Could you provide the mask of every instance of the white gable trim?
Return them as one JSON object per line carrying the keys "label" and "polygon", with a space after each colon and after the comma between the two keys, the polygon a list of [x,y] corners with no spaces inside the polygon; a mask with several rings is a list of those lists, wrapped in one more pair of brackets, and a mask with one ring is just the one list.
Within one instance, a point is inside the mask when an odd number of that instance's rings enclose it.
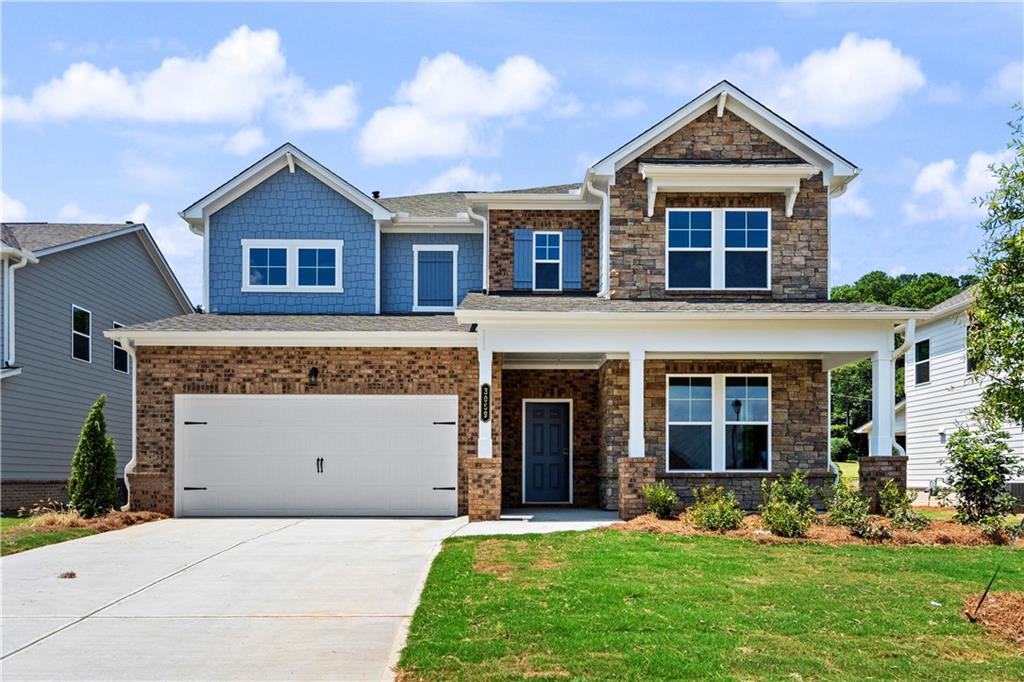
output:
{"label": "white gable trim", "polygon": [[204,219],[230,203],[287,166],[292,173],[295,166],[300,167],[370,214],[376,220],[391,220],[393,214],[364,193],[291,144],[286,143],[178,214],[188,222],[193,230],[201,232]]}

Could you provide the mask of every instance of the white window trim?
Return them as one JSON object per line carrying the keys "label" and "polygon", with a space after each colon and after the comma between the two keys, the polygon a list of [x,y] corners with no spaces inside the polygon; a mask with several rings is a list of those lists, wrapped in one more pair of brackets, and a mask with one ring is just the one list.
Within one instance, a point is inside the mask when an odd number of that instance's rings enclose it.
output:
{"label": "white window trim", "polygon": [[[772,263],[771,259],[772,237],[772,212],[771,208],[737,206],[721,208],[691,207],[683,208],[667,208],[665,216],[665,255],[664,268],[666,291],[724,291],[731,292],[772,291]],[[744,247],[726,248],[725,243],[725,211],[760,211],[766,213],[768,226],[767,247]],[[674,212],[694,212],[697,211],[710,211],[712,215],[712,238],[711,247],[669,247],[669,215]],[[711,282],[709,287],[669,287],[669,252],[711,252]],[[767,261],[767,279],[765,287],[725,287],[725,253],[741,251],[765,252]]]}
{"label": "white window trim", "polygon": [[[270,293],[282,292],[301,293],[344,293],[342,268],[344,240],[281,240],[259,239],[242,239],[242,282],[241,291],[249,293],[265,292]],[[298,251],[305,248],[315,248],[319,249],[334,248],[336,256],[336,284],[332,286],[299,286],[298,281]],[[285,248],[287,254],[286,269],[286,285],[253,285],[249,284],[250,252],[254,248]]]}
{"label": "white window trim", "polygon": [[[532,258],[531,283],[531,287],[533,291],[544,292],[561,292],[563,289],[563,268],[564,240],[561,231],[533,231],[532,235],[531,254]],[[541,289],[536,287],[536,266],[540,263],[557,263],[558,265],[558,284],[557,288],[549,288]],[[558,260],[546,259],[537,260],[536,256],[536,239],[538,235],[557,235],[559,242],[558,250],[559,256]]]}
{"label": "white window trim", "polygon": [[[688,374],[673,373],[665,375],[665,447],[664,464],[666,473],[679,474],[705,474],[772,473],[772,375],[762,373]],[[727,469],[725,434],[729,424],[752,424],[763,425],[765,422],[730,422],[726,421],[725,402],[725,384],[727,378],[767,378],[768,384],[768,467],[764,469]],[[670,444],[669,433],[672,425],[707,425],[707,422],[670,422],[670,382],[671,378],[711,378],[712,386],[712,419],[711,423],[712,445],[712,469],[671,469],[670,464]]]}
{"label": "white window trim", "polygon": [[[131,373],[131,357],[127,350],[123,348],[122,344],[116,340],[112,340],[112,369],[116,372],[128,375]],[[119,350],[125,353],[127,364],[127,370],[119,370],[116,366],[116,355]],[[112,321],[112,328],[115,329],[126,326],[116,321]]]}
{"label": "white window trim", "polygon": [[[71,358],[77,361],[91,364],[92,358],[92,340],[91,336],[92,326],[92,315],[91,311],[72,303],[71,308]],[[75,357],[74,350],[74,340],[76,336],[81,336],[86,338],[89,345],[89,359],[85,360]],[[76,310],[84,312],[89,315],[89,333],[85,334],[75,331],[74,324],[74,318]]]}
{"label": "white window trim", "polygon": [[[454,312],[458,298],[458,245],[420,244],[413,244],[413,278],[412,282],[413,296],[413,312]],[[425,251],[448,251],[452,253],[452,291],[453,301],[451,306],[419,306],[418,289],[418,263],[419,253]]]}
{"label": "white window trim", "polygon": [[[913,365],[914,377],[913,386],[928,386],[931,382],[931,372],[930,363],[932,358],[931,349],[930,338],[926,339],[918,339],[914,345],[914,360]],[[917,367],[924,363],[928,363],[929,367],[929,377],[927,381],[921,382],[917,382]],[[929,357],[924,360],[918,360],[917,356],[919,344],[923,343],[928,341],[929,351]]]}

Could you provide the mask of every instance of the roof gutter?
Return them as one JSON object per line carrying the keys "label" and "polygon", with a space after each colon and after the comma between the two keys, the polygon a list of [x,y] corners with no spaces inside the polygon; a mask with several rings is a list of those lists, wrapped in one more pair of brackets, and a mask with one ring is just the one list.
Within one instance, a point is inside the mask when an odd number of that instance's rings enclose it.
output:
{"label": "roof gutter", "polygon": [[30,251],[5,245],[0,247],[0,255],[6,259],[13,258],[19,258],[17,263],[5,263],[3,274],[5,278],[4,285],[4,294],[5,298],[3,311],[4,319],[4,335],[3,342],[5,346],[3,356],[5,366],[13,365],[15,361],[15,307],[14,284],[14,271],[21,268],[30,263],[34,264],[38,263],[38,258]]}
{"label": "roof gutter", "polygon": [[587,191],[601,199],[600,222],[600,243],[599,247],[600,267],[600,277],[599,290],[597,296],[601,298],[608,298],[610,286],[609,278],[610,260],[609,253],[610,231],[610,199],[609,192],[595,188],[589,173],[585,185]]}
{"label": "roof gutter", "polygon": [[485,291],[489,290],[489,243],[488,216],[475,212],[471,204],[467,200],[467,214],[471,220],[479,220],[482,226],[483,236],[483,245],[482,284]]}

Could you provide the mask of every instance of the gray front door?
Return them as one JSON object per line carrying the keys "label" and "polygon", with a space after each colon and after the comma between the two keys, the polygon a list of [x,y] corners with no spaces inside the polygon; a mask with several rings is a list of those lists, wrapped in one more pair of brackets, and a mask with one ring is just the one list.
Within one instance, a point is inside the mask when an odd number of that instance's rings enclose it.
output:
{"label": "gray front door", "polygon": [[570,471],[569,432],[569,404],[564,402],[551,403],[527,401],[524,408],[526,413],[524,438],[525,446],[524,466],[525,470],[525,503],[564,503],[570,501],[569,484]]}

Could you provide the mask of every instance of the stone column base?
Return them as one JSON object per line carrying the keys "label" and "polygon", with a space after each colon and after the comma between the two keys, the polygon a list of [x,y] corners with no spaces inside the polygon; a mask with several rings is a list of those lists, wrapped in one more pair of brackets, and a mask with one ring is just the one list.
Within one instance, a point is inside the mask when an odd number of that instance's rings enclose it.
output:
{"label": "stone column base", "polygon": [[626,520],[632,519],[647,513],[646,499],[643,493],[643,487],[647,485],[654,485],[657,468],[659,460],[653,457],[645,457],[639,458],[623,457],[618,460],[618,482],[619,486],[618,503],[619,515],[621,519]]}
{"label": "stone column base", "polygon": [[172,474],[154,473],[139,473],[133,472],[128,474],[129,497],[128,506],[133,511],[151,511],[160,513],[170,516],[174,516],[174,483]]}
{"label": "stone column base", "polygon": [[870,500],[870,513],[876,513],[880,511],[878,494],[889,480],[894,481],[899,489],[904,492],[906,491],[907,474],[907,456],[868,456],[859,458],[859,482],[861,493]]}
{"label": "stone column base", "polygon": [[496,458],[486,459],[475,458],[468,462],[468,512],[470,521],[499,520],[501,515],[501,460]]}

